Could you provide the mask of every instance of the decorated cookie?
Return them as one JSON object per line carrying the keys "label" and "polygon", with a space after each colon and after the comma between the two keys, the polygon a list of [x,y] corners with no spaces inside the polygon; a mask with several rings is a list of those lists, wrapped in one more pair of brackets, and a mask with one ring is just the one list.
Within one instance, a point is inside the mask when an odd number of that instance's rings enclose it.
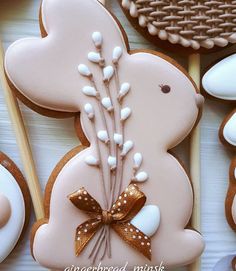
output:
{"label": "decorated cookie", "polygon": [[212,270],[213,271],[235,271],[236,269],[236,252],[232,252],[232,253],[221,258],[215,265]]}
{"label": "decorated cookie", "polygon": [[232,267],[233,271],[236,271],[236,256],[235,256],[232,261]]}
{"label": "decorated cookie", "polygon": [[236,109],[234,109],[223,121],[220,128],[219,133],[219,137],[222,143],[227,146],[236,150]]}
{"label": "decorated cookie", "polygon": [[63,269],[69,266],[89,266],[102,260],[103,266],[122,266],[128,261],[128,268],[138,265],[158,265],[162,262],[166,267],[187,265],[198,258],[204,249],[204,243],[201,235],[192,229],[187,228],[193,208],[193,193],[189,178],[182,166],[168,150],[179,144],[191,131],[198,121],[203,100],[192,81],[181,67],[166,56],[148,51],[127,51],[127,40],[123,30],[111,14],[97,0],[43,0],[41,10],[41,27],[44,38],[30,38],[18,40],[9,47],[6,53],[5,70],[12,88],[21,100],[40,113],[57,117],[75,116],[76,132],[84,146],[79,146],[64,156],[51,175],[45,193],[46,218],[34,225],[32,239],[32,252],[35,259],[42,265],[50,269]]}
{"label": "decorated cookie", "polygon": [[229,56],[220,61],[211,67],[204,75],[202,79],[202,85],[205,91],[210,95],[214,97],[222,100],[231,101],[235,101],[236,99],[236,78],[235,74],[236,60],[236,54],[233,54]]}
{"label": "decorated cookie", "polygon": [[229,224],[234,231],[236,231],[236,159],[234,159],[231,164],[230,169],[230,174],[229,172],[230,179],[228,191],[225,203],[226,216]]}
{"label": "decorated cookie", "polygon": [[229,44],[236,43],[236,24],[235,17],[236,1],[210,1],[206,0],[200,1],[191,1],[173,0],[169,1],[157,0],[151,0],[147,1],[139,0],[119,0],[120,4],[129,20],[140,33],[158,46],[163,45],[172,45],[176,50],[185,48],[185,50],[194,51],[215,49],[227,46]]}
{"label": "decorated cookie", "polygon": [[0,249],[0,263],[9,255],[16,245],[21,237],[28,223],[30,214],[30,198],[27,186],[23,177],[21,173],[14,163],[4,154],[0,152],[0,238],[1,242]]}

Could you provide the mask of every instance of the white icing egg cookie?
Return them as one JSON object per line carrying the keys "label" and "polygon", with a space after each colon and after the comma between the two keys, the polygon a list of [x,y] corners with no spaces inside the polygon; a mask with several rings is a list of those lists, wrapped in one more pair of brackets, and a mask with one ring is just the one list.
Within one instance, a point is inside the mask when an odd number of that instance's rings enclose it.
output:
{"label": "white icing egg cookie", "polygon": [[202,79],[202,85],[205,91],[212,96],[219,99],[225,100],[232,101],[236,100],[236,78],[235,74],[236,60],[236,53],[225,58],[214,65],[205,73]]}
{"label": "white icing egg cookie", "polygon": [[236,149],[236,109],[234,109],[223,121],[220,128],[219,133],[219,137],[221,141],[224,145],[234,149]]}
{"label": "white icing egg cookie", "polygon": [[24,179],[22,174],[13,162],[4,154],[0,152],[0,244],[0,263],[4,261],[6,257],[10,254],[18,242],[28,222],[30,211],[30,199],[27,186]]}
{"label": "white icing egg cookie", "polygon": [[236,158],[234,158],[231,164],[229,173],[230,179],[228,191],[225,203],[225,207],[227,220],[229,224],[234,231],[236,231]]}

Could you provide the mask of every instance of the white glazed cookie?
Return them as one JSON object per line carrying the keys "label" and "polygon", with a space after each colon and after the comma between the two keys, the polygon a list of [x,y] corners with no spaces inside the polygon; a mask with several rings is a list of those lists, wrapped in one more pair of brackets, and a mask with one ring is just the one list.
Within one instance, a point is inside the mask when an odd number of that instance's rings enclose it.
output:
{"label": "white glazed cookie", "polygon": [[222,143],[226,146],[236,150],[236,111],[235,109],[227,116],[226,116],[222,123],[220,128],[219,131],[219,137]]}
{"label": "white glazed cookie", "polygon": [[0,207],[1,205],[0,214],[0,238],[1,242],[0,249],[0,263],[9,255],[14,248],[18,242],[28,222],[29,218],[30,206],[30,202],[28,190],[26,184],[22,175],[19,170],[11,160],[4,154],[0,152]]}
{"label": "white glazed cookie", "polygon": [[45,197],[46,215],[45,220],[37,223],[32,232],[32,251],[35,258],[40,264],[50,269],[63,269],[70,265],[87,266],[100,261],[106,266],[123,266],[127,260],[130,269],[136,265],[159,265],[162,261],[166,267],[186,265],[196,260],[204,249],[204,242],[201,235],[187,226],[191,217],[193,205],[193,192],[189,178],[179,161],[167,151],[182,142],[191,131],[199,119],[203,99],[187,74],[175,61],[161,54],[148,51],[128,51],[125,37],[122,30],[112,15],[97,0],[43,0],[41,10],[41,25],[44,38],[30,38],[18,40],[7,49],[5,61],[5,70],[12,87],[22,101],[42,114],[58,116],[76,115],[76,131],[88,148],[78,147],[63,158],[54,171],[48,183]]}
{"label": "white glazed cookie", "polygon": [[202,85],[205,91],[210,95],[216,98],[228,101],[235,101],[236,99],[236,78],[235,74],[236,60],[236,54],[233,54],[223,59],[211,67],[204,75],[202,79]]}

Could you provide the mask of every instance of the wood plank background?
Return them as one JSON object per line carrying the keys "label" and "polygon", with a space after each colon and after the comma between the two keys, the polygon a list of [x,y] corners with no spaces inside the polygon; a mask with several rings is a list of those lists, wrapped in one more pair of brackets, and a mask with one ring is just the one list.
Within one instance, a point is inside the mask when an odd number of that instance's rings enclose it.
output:
{"label": "wood plank background", "polygon": [[[229,227],[226,222],[224,214],[224,200],[227,188],[228,180],[228,168],[231,159],[235,154],[225,149],[220,143],[217,135],[219,125],[226,114],[230,113],[233,107],[222,103],[208,100],[206,103],[201,124],[201,159],[202,171],[201,175],[202,191],[201,199],[202,209],[202,232],[206,241],[206,248],[202,258],[202,271],[210,271],[215,263],[223,256],[231,252],[236,250],[236,235]],[[52,170],[61,157],[68,151],[79,144],[74,131],[72,119],[58,120],[47,118],[35,113],[21,104],[23,114],[30,138],[36,163],[38,173],[41,183],[43,189]],[[0,35],[3,40],[5,48],[14,41],[20,38],[30,36],[39,36],[38,15],[40,0],[0,0]],[[23,271],[41,271],[46,270],[35,263],[31,256],[29,246],[29,229],[24,239],[7,259],[0,266],[0,270]],[[4,99],[0,86],[0,149],[8,155],[22,168],[18,150],[15,140]],[[183,66],[187,67],[187,58],[179,56],[178,52],[174,55],[153,46],[139,35],[131,26],[124,16],[117,3],[116,0],[108,0],[108,7],[117,15],[128,35],[130,43],[132,49],[145,48],[149,48],[163,52],[177,59]],[[229,54],[236,51],[236,46],[234,46],[215,54],[209,54],[202,57],[202,67],[203,69],[218,58]],[[188,159],[188,141],[187,141],[177,148],[178,153],[186,162]],[[32,223],[35,220],[32,214]]]}

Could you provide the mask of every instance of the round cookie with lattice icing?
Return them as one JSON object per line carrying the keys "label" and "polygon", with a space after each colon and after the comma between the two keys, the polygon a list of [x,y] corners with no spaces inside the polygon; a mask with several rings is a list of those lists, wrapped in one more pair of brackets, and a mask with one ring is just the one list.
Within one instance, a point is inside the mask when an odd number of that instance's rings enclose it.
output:
{"label": "round cookie with lattice icing", "polygon": [[[0,249],[0,263],[4,261],[14,248],[18,242],[25,230],[28,224],[30,215],[30,198],[28,189],[25,181],[23,176],[20,171],[12,161],[4,154],[0,152],[0,238],[1,242]],[[1,263],[0,268],[1,270]]]}
{"label": "round cookie with lattice icing", "polygon": [[5,61],[5,70],[12,88],[22,101],[40,113],[56,117],[75,116],[75,125],[76,131],[83,145],[74,149],[61,160],[49,179],[45,194],[45,219],[35,224],[32,233],[32,250],[34,258],[42,265],[50,269],[64,269],[69,266],[88,266],[101,261],[106,266],[123,266],[127,260],[130,269],[137,265],[159,265],[163,262],[166,267],[187,265],[199,257],[204,248],[204,242],[201,235],[195,230],[188,228],[193,206],[193,191],[188,175],[177,159],[167,151],[182,142],[195,126],[199,119],[203,100],[189,76],[175,61],[161,54],[150,51],[129,51],[126,36],[115,18],[97,0],[43,0],[41,10],[41,27],[43,38],[30,38],[18,40],[7,49]]}
{"label": "round cookie with lattice icing", "polygon": [[236,16],[235,12],[236,6],[236,1],[210,1],[206,0],[202,1],[191,1],[179,0],[175,1],[155,0],[118,0],[127,17],[137,30],[152,42],[158,46],[163,46],[179,51],[179,50],[187,52],[191,52],[215,50],[226,46],[230,44],[236,43]]}
{"label": "round cookie with lattice icing", "polygon": [[228,191],[225,203],[225,208],[227,220],[229,224],[234,231],[236,231],[236,158],[234,158],[230,166],[229,175],[230,179],[229,184]]}

